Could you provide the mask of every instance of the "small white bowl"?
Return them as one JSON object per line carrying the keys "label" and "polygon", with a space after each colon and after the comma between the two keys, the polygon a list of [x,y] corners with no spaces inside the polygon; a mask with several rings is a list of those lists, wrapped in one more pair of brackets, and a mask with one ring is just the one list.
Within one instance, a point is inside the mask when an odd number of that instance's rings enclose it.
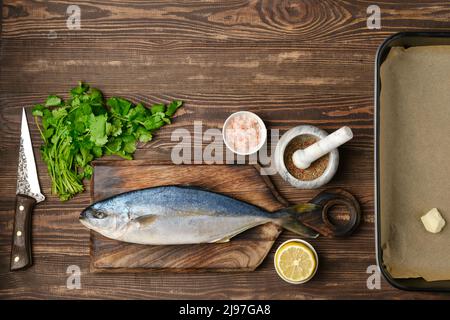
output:
{"label": "small white bowl", "polygon": [[[223,140],[227,148],[231,150],[233,152],[239,155],[248,155],[253,154],[259,151],[264,144],[267,138],[267,130],[265,125],[261,118],[259,116],[252,112],[246,111],[239,111],[232,114],[225,120],[222,131]],[[250,150],[247,153],[239,152],[233,148],[231,146],[227,141],[225,132],[228,124],[230,120],[231,119],[242,114],[246,114],[255,119],[256,119],[259,125],[261,138],[259,143],[255,149],[254,150]]]}
{"label": "small white bowl", "polygon": [[[291,239],[282,243],[277,249],[274,255],[274,266],[277,273],[281,279],[289,283],[294,284],[301,284],[305,283],[309,281],[313,278],[317,271],[319,263],[318,255],[316,251],[313,246],[309,243],[303,240],[299,239]],[[308,247],[313,253],[315,257],[316,261],[316,265],[314,271],[309,278],[306,279],[301,281],[293,281],[285,278],[278,270],[276,266],[277,262],[276,260],[277,254],[280,248],[284,246],[286,244],[291,242],[298,242],[302,243]]]}

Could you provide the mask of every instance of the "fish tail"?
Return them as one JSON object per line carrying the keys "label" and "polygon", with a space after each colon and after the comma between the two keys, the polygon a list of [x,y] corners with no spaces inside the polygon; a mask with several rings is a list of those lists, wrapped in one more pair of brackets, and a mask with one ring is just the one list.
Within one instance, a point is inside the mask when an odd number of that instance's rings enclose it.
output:
{"label": "fish tail", "polygon": [[280,225],[285,229],[295,233],[300,236],[307,238],[316,238],[320,235],[318,233],[301,223],[297,217],[303,213],[312,211],[317,210],[317,205],[306,203],[292,206],[287,208],[283,208],[275,213],[278,219]]}

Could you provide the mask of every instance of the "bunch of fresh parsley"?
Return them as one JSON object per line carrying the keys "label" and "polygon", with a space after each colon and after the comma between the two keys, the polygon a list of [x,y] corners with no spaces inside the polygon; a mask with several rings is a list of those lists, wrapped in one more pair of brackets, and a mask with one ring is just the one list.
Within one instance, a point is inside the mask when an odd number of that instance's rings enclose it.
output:
{"label": "bunch of fresh parsley", "polygon": [[[64,101],[59,97],[52,95],[47,98],[45,105],[38,104],[33,107],[33,114],[44,142],[41,148],[41,154],[48,167],[48,171],[52,181],[52,193],[57,194],[62,201],[68,200],[74,195],[84,190],[83,183],[84,178],[90,179],[93,173],[91,161],[104,155],[117,155],[126,159],[131,159],[136,147],[137,140],[144,143],[151,140],[154,132],[161,127],[171,123],[171,118],[178,108],[182,105],[182,101],[173,101],[169,105],[157,104],[148,109],[141,103],[135,104],[125,99],[117,97],[110,98],[105,102],[102,93],[98,90],[80,82],[78,86],[70,90],[70,99]],[[37,117],[41,117],[41,125],[40,125]]]}

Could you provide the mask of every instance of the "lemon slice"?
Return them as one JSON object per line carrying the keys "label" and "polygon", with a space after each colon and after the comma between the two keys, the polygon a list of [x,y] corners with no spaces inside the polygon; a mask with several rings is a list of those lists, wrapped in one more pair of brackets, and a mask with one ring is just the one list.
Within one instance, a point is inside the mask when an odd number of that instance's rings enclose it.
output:
{"label": "lemon slice", "polygon": [[315,274],[317,267],[317,259],[316,254],[310,246],[302,242],[294,241],[288,241],[280,246],[277,250],[275,256],[275,267],[277,272],[285,281],[293,283],[302,283],[308,281]]}

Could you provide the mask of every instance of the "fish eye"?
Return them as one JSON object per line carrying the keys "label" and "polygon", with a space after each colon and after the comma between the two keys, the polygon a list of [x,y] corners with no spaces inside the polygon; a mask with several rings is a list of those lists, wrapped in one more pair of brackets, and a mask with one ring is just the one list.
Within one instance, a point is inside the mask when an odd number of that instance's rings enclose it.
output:
{"label": "fish eye", "polygon": [[94,211],[93,216],[98,219],[102,219],[106,217],[107,215],[107,214],[101,211]]}

